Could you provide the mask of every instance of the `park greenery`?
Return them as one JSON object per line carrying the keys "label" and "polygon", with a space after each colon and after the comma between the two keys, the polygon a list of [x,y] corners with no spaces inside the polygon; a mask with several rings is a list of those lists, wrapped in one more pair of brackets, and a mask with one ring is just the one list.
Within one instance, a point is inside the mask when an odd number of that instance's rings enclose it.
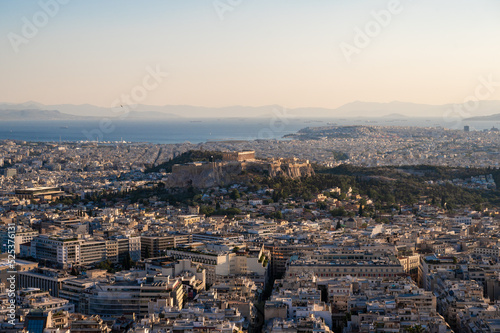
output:
{"label": "park greenery", "polygon": [[[263,189],[267,189],[263,196],[265,205],[290,200],[297,202],[307,203],[321,193],[342,200],[347,199],[346,194],[350,189],[353,193],[373,200],[373,206],[367,207],[365,203],[360,204],[359,211],[347,211],[342,207],[332,210],[331,215],[336,216],[371,215],[374,211],[391,212],[403,205],[412,205],[424,201],[451,211],[459,207],[469,206],[477,210],[482,208],[500,206],[500,190],[475,190],[457,186],[447,182],[440,184],[434,183],[439,180],[443,181],[457,179],[464,179],[473,176],[492,174],[496,182],[500,186],[500,170],[488,168],[456,168],[436,166],[405,166],[365,167],[346,165],[330,168],[314,165],[315,175],[300,178],[280,177],[271,177],[260,173],[249,173],[242,181],[240,189],[230,188],[231,184],[227,184],[227,194],[215,199],[206,200],[203,195],[211,191],[190,186],[185,188],[166,188],[163,182],[153,182],[144,187],[117,193],[100,192],[83,199],[65,197],[57,203],[70,204],[91,202],[97,206],[109,206],[120,201],[140,204],[147,208],[155,201],[164,201],[176,206],[199,205],[201,214],[210,215],[225,215],[231,217],[241,214],[241,210],[235,207],[221,208],[221,203],[228,199],[237,200],[248,200],[249,195]],[[203,151],[190,151],[179,155],[170,161],[145,171],[150,172],[162,170],[169,171],[174,164],[201,161],[220,160],[222,156],[221,152]],[[332,193],[326,190],[339,187],[343,194]],[[282,219],[282,214],[278,211],[268,217]],[[325,209],[326,203],[317,202],[315,207]]]}

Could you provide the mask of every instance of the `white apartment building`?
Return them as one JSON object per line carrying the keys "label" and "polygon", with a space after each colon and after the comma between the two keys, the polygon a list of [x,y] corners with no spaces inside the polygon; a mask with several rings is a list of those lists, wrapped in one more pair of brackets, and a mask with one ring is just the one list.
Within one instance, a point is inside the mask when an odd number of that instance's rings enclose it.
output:
{"label": "white apartment building", "polygon": [[88,265],[107,260],[116,263],[123,259],[129,252],[132,260],[138,261],[140,258],[141,247],[140,242],[140,237],[123,238],[111,240],[104,240],[84,239],[75,237],[71,238],[61,238],[45,235],[40,235],[32,239],[30,251],[33,257],[40,260],[46,260],[56,262],[64,266],[79,265]]}
{"label": "white apartment building", "polygon": [[166,255],[179,259],[189,259],[194,263],[200,263],[206,271],[206,283],[209,285],[213,284],[218,276],[220,277],[232,275],[237,275],[254,274],[265,277],[267,273],[268,264],[266,260],[264,262],[263,249],[255,256],[246,255],[232,252],[211,252],[193,251],[185,249],[177,249],[173,250],[168,250]]}

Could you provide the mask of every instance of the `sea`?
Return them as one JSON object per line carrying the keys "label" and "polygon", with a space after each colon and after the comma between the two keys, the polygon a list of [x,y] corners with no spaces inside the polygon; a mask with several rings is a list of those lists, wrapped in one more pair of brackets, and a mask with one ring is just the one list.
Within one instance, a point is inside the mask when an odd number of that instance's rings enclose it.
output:
{"label": "sea", "polygon": [[0,140],[16,140],[36,142],[70,142],[89,141],[112,142],[144,142],[166,144],[189,143],[200,143],[213,141],[273,139],[284,140],[283,136],[294,133],[305,127],[362,125],[371,126],[401,126],[438,127],[463,130],[465,125],[469,125],[471,130],[482,131],[493,127],[500,128],[500,121],[485,121],[465,122],[459,119],[446,121],[441,118],[429,119],[420,118],[388,119],[349,118],[313,119],[292,117],[288,118],[268,118],[264,119],[248,118],[235,118],[188,120],[184,119],[166,120],[138,120],[128,119],[124,120],[110,119],[77,121],[73,120],[41,121],[0,121]]}

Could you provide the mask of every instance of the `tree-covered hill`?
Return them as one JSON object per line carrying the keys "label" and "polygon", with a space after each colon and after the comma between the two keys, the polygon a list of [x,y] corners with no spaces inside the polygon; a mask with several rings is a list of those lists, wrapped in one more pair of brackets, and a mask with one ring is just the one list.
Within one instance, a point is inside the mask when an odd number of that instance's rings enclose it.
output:
{"label": "tree-covered hill", "polygon": [[212,160],[215,161],[222,159],[222,153],[218,151],[209,151],[193,150],[189,151],[181,154],[168,161],[151,168],[149,168],[144,172],[148,173],[153,172],[158,172],[163,169],[167,172],[172,172],[172,166],[176,164],[183,164],[191,162],[199,162],[203,161],[207,162]]}
{"label": "tree-covered hill", "polygon": [[458,178],[463,179],[473,176],[492,174],[498,187],[500,183],[500,170],[488,168],[459,168],[423,165],[419,166],[389,167],[359,167],[347,165],[342,165],[337,168],[318,170],[317,174],[354,178],[355,182],[354,188],[361,194],[365,194],[375,201],[381,201],[408,204],[417,203],[421,197],[425,197],[429,203],[440,204],[446,202],[448,206],[457,206],[485,204],[493,206],[500,206],[500,191],[473,190],[449,184],[440,185],[427,183],[426,181],[450,180]]}

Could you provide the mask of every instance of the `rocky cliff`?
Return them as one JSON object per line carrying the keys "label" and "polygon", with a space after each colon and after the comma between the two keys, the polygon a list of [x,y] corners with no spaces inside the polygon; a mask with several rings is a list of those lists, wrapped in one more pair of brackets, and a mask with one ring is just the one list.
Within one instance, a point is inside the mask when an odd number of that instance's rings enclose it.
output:
{"label": "rocky cliff", "polygon": [[309,176],[314,174],[312,166],[306,161],[288,160],[277,159],[273,160],[260,160],[240,162],[208,162],[192,163],[181,165],[176,165],[172,168],[172,172],[168,177],[165,183],[167,187],[181,187],[192,186],[200,188],[207,188],[217,186],[225,186],[242,180],[252,174],[258,174],[273,177],[278,177],[280,176],[294,178]]}

